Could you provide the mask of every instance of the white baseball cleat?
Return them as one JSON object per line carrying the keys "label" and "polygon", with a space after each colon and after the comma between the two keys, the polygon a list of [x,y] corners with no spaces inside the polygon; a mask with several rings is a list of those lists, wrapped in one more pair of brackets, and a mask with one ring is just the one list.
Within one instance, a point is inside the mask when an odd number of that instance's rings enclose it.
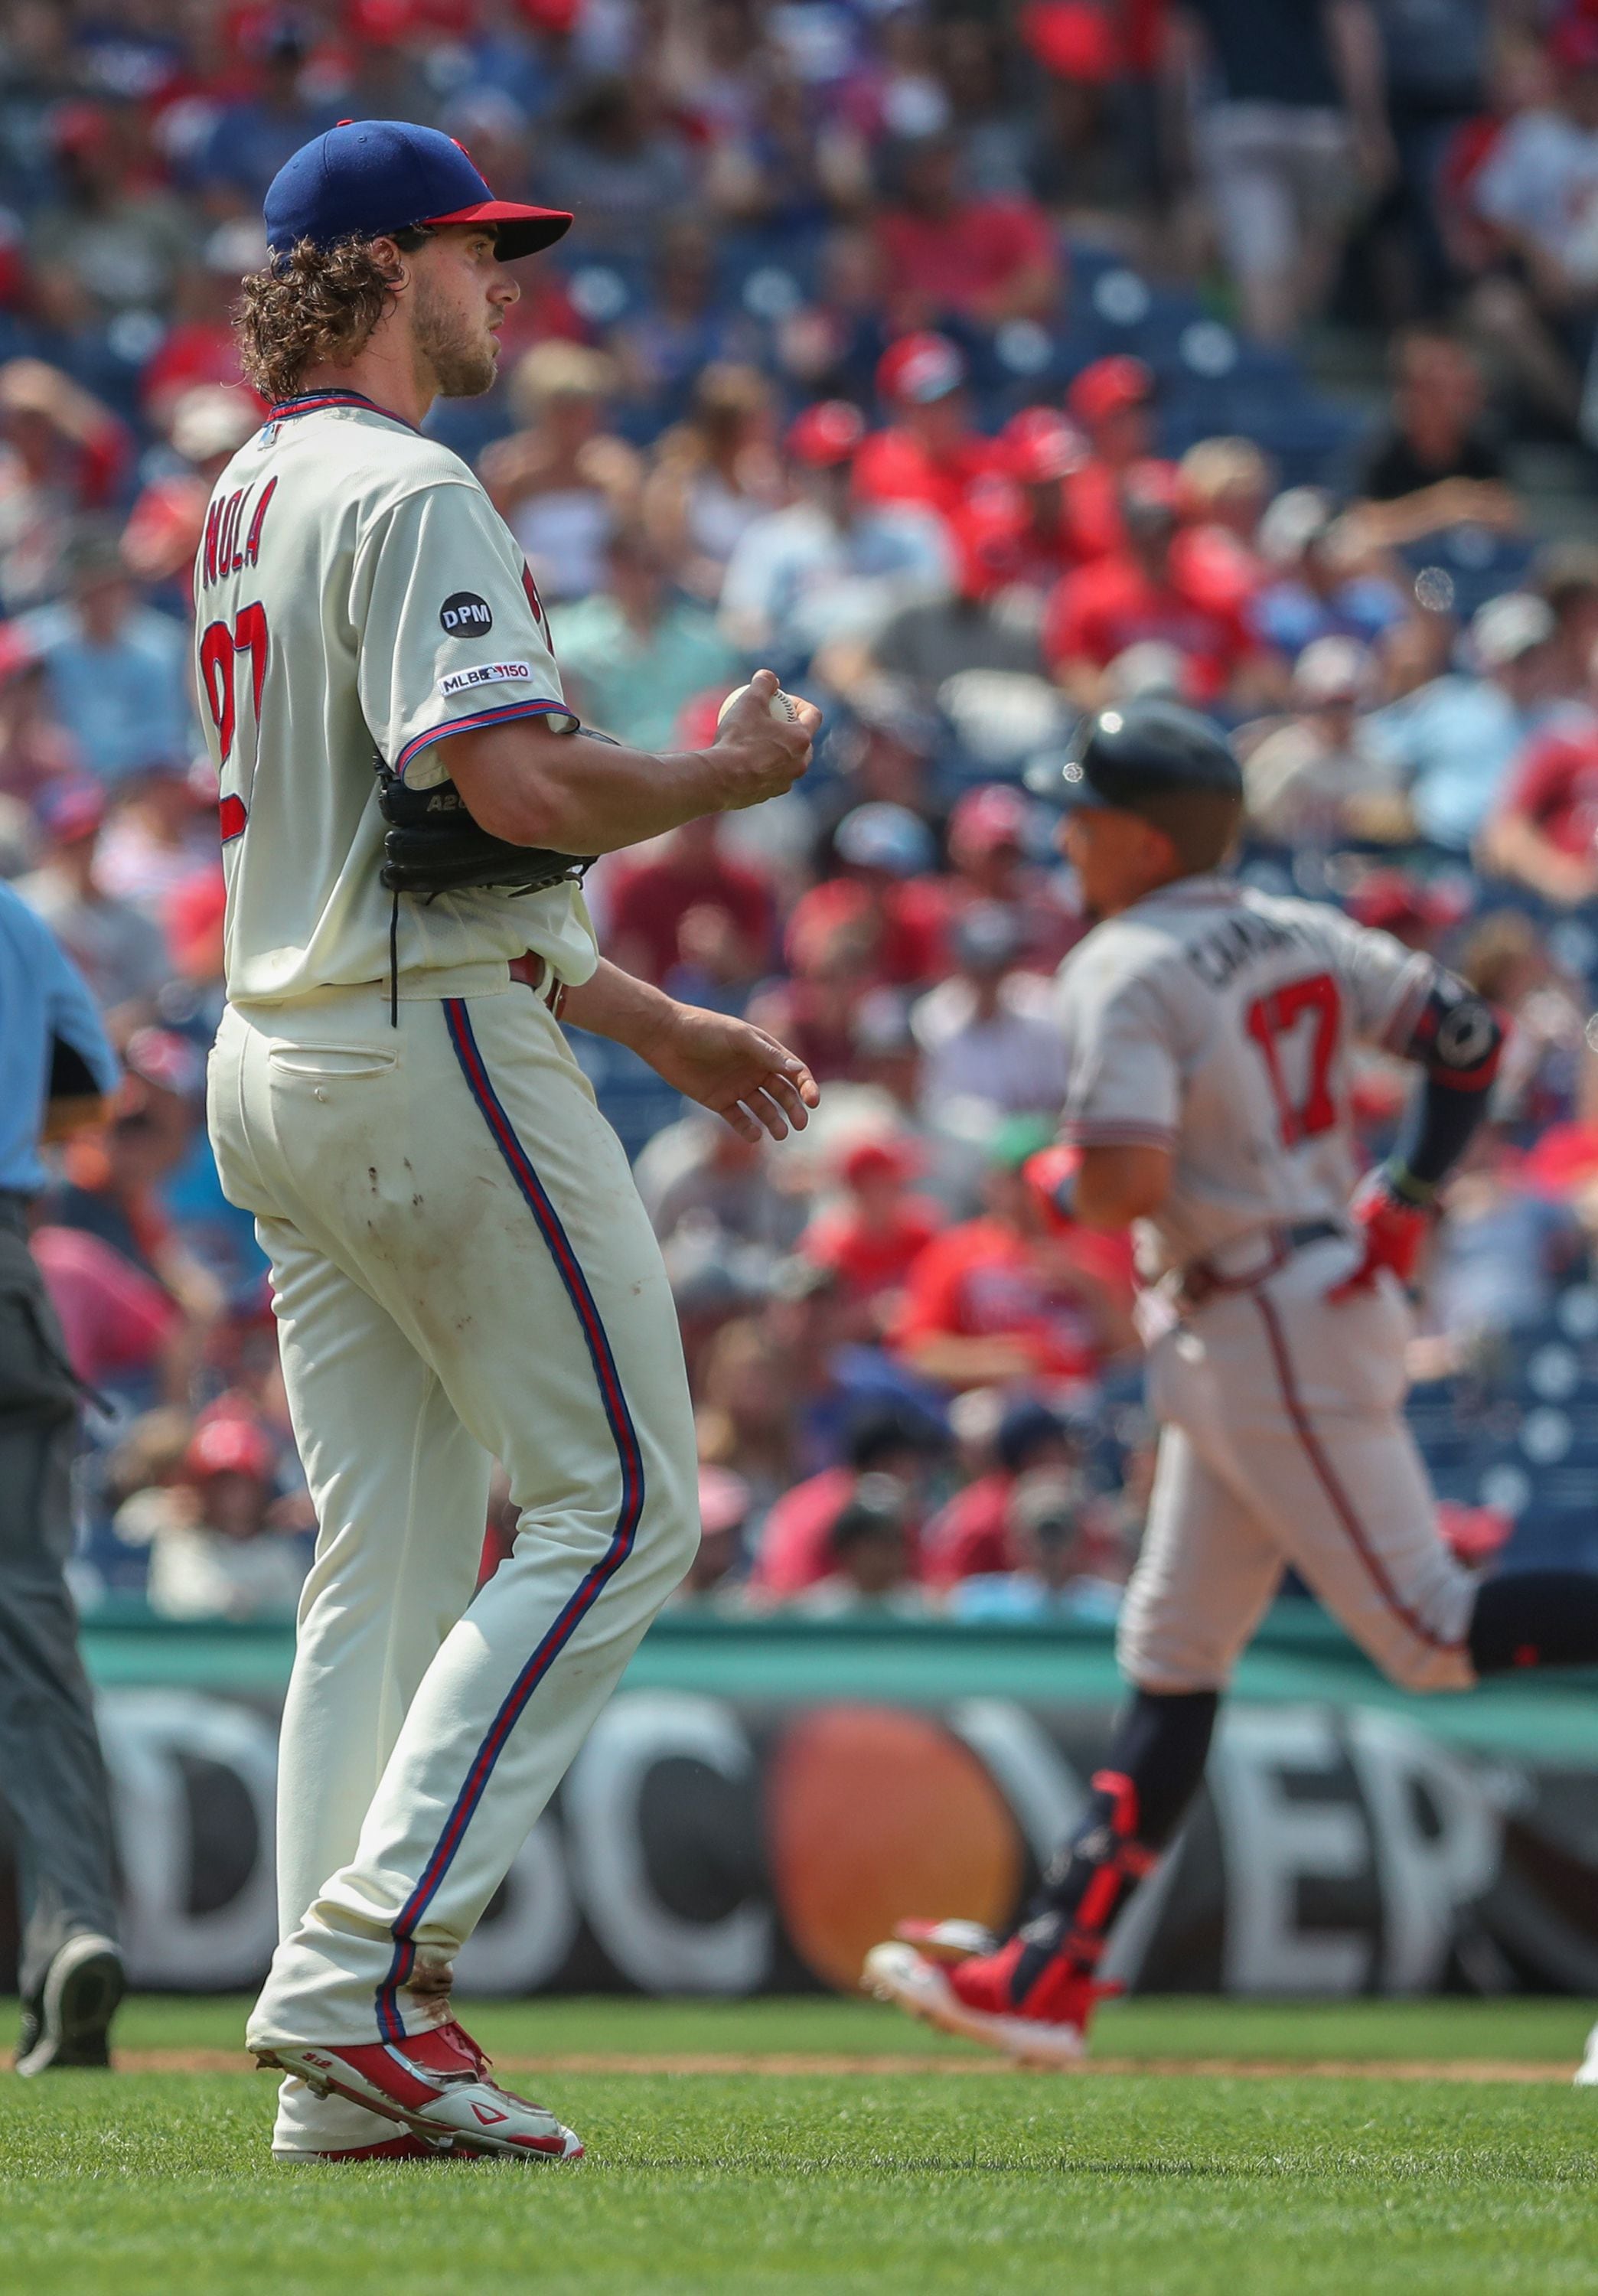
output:
{"label": "white baseball cleat", "polygon": [[926,1958],[951,1964],[966,1959],[994,1954],[1001,1942],[996,1934],[979,1923],[956,1917],[936,1920],[907,1918],[895,1923],[895,1937],[912,1946]]}
{"label": "white baseball cleat", "polygon": [[449,2145],[458,2152],[529,2161],[580,2159],[584,2149],[578,2136],[545,2109],[504,2088],[488,2076],[488,2059],[459,2024],[454,2021],[400,2041],[343,2046],[277,2043],[254,2050],[259,2065],[298,2076],[317,2095],[337,2095],[401,2125],[430,2144]]}
{"label": "white baseball cleat", "polygon": [[458,2152],[452,2140],[424,2138],[406,2129],[389,2138],[355,2146],[318,2148],[274,2143],[273,2160],[290,2164],[360,2161],[381,2160],[475,2161],[482,2156]]}
{"label": "white baseball cleat", "polygon": [[[1094,1991],[1084,1979],[1085,1999],[1069,2005],[1077,2014],[1061,2014],[1066,2005],[1051,2002],[1049,2015],[1003,2006],[1004,1993],[993,1982],[995,1956],[968,1956],[952,1967],[941,1966],[909,1942],[897,1940],[875,1946],[866,1956],[862,1985],[874,1996],[947,2032],[999,2051],[1017,2063],[1044,2070],[1071,2070],[1082,2063]],[[964,1984],[974,1997],[964,1999],[955,1987]]]}
{"label": "white baseball cleat", "polygon": [[1573,2086],[1598,2087],[1598,2025],[1595,2025],[1587,2037],[1583,2062],[1574,2077]]}

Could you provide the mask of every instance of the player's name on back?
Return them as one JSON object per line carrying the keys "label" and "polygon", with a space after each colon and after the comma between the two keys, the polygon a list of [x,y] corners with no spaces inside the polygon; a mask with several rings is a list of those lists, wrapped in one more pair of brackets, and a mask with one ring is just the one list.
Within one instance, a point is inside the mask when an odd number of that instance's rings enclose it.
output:
{"label": "player's name on back", "polygon": [[1229,915],[1215,931],[1194,942],[1186,952],[1188,962],[1211,988],[1221,989],[1241,968],[1255,957],[1299,943],[1311,945],[1301,927],[1291,918],[1274,918],[1249,911]]}

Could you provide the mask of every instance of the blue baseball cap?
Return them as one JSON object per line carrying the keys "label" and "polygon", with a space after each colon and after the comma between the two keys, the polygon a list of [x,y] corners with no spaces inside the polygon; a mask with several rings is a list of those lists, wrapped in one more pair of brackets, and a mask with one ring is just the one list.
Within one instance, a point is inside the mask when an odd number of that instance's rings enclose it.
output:
{"label": "blue baseball cap", "polygon": [[891,802],[872,801],[853,808],[838,824],[833,838],[834,851],[840,859],[851,866],[878,870],[904,880],[929,872],[936,866],[937,850],[932,832],[922,820],[908,808]]}
{"label": "blue baseball cap", "polygon": [[325,248],[348,238],[369,239],[421,226],[484,224],[496,226],[499,259],[512,260],[547,248],[564,234],[574,218],[563,211],[497,200],[463,146],[438,130],[401,120],[343,121],[296,152],[274,177],[265,198],[264,218],[269,244],[275,254],[286,254],[302,239]]}

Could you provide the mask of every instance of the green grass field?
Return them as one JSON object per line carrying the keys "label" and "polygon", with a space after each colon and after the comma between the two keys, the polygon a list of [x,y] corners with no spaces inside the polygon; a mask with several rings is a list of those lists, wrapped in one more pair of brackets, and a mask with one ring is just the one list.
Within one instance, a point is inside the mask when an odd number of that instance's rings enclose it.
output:
{"label": "green grass field", "polygon": [[[271,2082],[208,2066],[238,2046],[242,2004],[141,1999],[125,2009],[118,2040],[137,2071],[0,2081],[0,2256],[18,2296],[70,2291],[130,2296],[292,2296],[331,2289],[409,2296],[536,2288],[540,2295],[869,2291],[886,2296],[1063,2291],[1076,2296],[1475,2296],[1598,2290],[1598,2094],[1567,2086],[1594,2008],[1550,2000],[1297,2008],[1191,2000],[1111,2005],[1098,2026],[1099,2053],[1119,2069],[1080,2077],[963,2072],[987,2061],[865,2003],[658,2004],[611,2000],[483,2006],[469,2021],[500,2062],[550,2061],[507,2077],[552,2103],[584,2134],[590,2157],[570,2169],[455,2164],[282,2169],[270,2162]],[[824,2070],[727,2069],[760,2057],[829,2060]],[[1379,2070],[1332,2074],[1306,2069],[1330,2062]]]}

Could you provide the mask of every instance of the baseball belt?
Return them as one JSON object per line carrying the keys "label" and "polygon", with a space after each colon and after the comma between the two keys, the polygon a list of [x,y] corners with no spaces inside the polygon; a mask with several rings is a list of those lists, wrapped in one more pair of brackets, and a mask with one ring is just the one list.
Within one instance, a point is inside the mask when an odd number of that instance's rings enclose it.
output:
{"label": "baseball belt", "polygon": [[1226,1276],[1208,1256],[1188,1263],[1180,1272],[1172,1295],[1178,1313],[1192,1313],[1214,1297],[1250,1292],[1266,1280],[1299,1251],[1319,1242],[1345,1234],[1345,1229],[1333,1220],[1323,1219],[1271,1226],[1259,1234],[1269,1248],[1266,1260],[1241,1275]]}
{"label": "baseball belt", "polygon": [[561,1017],[566,999],[566,986],[541,955],[529,952],[510,962],[508,968],[511,980],[527,987],[541,998],[556,1020]]}

